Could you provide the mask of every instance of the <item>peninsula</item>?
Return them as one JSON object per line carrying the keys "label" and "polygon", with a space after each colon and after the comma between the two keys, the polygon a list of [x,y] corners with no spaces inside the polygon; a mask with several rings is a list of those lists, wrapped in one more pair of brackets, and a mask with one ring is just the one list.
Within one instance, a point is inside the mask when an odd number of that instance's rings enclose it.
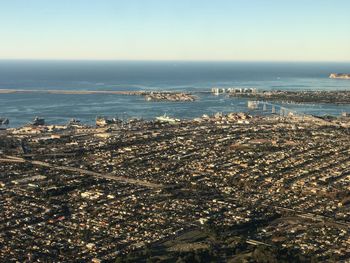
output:
{"label": "peninsula", "polygon": [[32,93],[47,94],[84,95],[108,94],[117,95],[142,96],[144,97],[146,101],[196,101],[197,97],[188,92],[166,91],[137,91],[99,90],[47,90],[33,89],[29,90],[25,89],[0,89],[0,94],[4,94],[25,93],[23,94]]}
{"label": "peninsula", "polygon": [[349,79],[350,81],[350,74],[338,73],[334,73],[330,74],[329,78],[334,79]]}

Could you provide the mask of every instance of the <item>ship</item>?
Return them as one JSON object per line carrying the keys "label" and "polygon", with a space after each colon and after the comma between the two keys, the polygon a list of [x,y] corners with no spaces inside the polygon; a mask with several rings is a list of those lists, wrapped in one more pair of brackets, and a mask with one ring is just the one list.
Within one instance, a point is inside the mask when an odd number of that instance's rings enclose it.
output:
{"label": "ship", "polygon": [[0,118],[0,125],[9,125],[9,119],[7,118]]}
{"label": "ship", "polygon": [[109,119],[104,117],[97,117],[96,120],[96,126],[101,127],[102,127],[113,124],[120,124],[123,122],[120,119],[116,118]]}
{"label": "ship", "polygon": [[45,125],[45,119],[43,118],[39,118],[41,117],[36,116],[33,121],[32,125],[37,126]]}
{"label": "ship", "polygon": [[180,119],[171,118],[165,114],[162,116],[156,117],[156,120],[160,122],[164,123],[177,124],[175,123],[180,122]]}
{"label": "ship", "polygon": [[68,126],[76,127],[77,126],[81,126],[81,124],[80,120],[73,118],[68,122]]}
{"label": "ship", "polygon": [[258,109],[259,103],[258,101],[248,101],[247,103],[248,109],[254,110]]}

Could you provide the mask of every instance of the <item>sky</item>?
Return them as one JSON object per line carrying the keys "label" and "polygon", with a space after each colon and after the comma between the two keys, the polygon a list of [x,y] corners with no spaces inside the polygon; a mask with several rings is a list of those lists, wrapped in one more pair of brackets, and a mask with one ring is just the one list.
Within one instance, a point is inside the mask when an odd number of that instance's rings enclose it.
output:
{"label": "sky", "polygon": [[349,32],[350,22],[350,0],[344,0],[57,0],[0,0],[0,59],[11,59],[134,60],[251,61],[350,61],[350,36]]}

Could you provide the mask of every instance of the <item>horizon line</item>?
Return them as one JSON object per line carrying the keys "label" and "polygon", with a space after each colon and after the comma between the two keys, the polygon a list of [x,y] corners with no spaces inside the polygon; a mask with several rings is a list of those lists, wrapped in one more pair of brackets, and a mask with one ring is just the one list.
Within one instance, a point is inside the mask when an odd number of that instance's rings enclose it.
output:
{"label": "horizon line", "polygon": [[197,60],[193,59],[194,60],[168,59],[161,59],[157,60],[147,59],[92,59],[86,58],[79,59],[75,58],[69,59],[64,58],[60,59],[56,58],[0,58],[0,61],[14,61],[51,62],[183,62],[196,63],[200,62],[209,63],[350,63],[350,61],[345,60],[340,61],[328,60],[204,60],[206,59],[201,60]]}

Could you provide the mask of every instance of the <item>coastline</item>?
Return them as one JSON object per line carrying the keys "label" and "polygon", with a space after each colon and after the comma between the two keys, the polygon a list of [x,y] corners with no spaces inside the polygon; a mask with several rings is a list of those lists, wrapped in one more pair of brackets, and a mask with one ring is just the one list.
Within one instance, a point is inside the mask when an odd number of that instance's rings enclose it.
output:
{"label": "coastline", "polygon": [[106,94],[127,95],[144,95],[147,93],[143,91],[114,91],[102,90],[104,91],[88,90],[48,90],[28,89],[29,90],[21,89],[0,89],[0,94],[8,94],[29,93],[36,93],[57,94],[63,94],[76,95],[97,94]]}

